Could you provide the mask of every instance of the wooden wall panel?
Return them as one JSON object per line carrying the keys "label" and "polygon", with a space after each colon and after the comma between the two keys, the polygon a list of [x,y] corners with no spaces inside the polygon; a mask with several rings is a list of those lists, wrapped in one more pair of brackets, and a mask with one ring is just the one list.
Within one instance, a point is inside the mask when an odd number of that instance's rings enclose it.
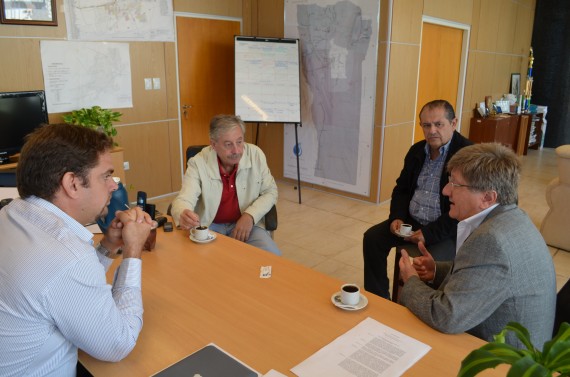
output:
{"label": "wooden wall panel", "polygon": [[477,39],[476,49],[486,51],[496,51],[497,45],[497,36],[499,28],[499,23],[501,22],[502,16],[497,9],[497,0],[479,0],[480,2],[478,31],[477,35],[473,36]]}
{"label": "wooden wall panel", "polygon": [[[162,120],[167,119],[167,98],[166,93],[167,83],[165,73],[165,68],[164,43],[158,42],[130,42],[129,47],[131,66],[131,74],[133,101],[133,108],[117,109],[123,113],[120,124],[129,124],[143,122]],[[159,90],[145,90],[144,83],[144,78],[160,78],[161,86]]]}
{"label": "wooden wall panel", "polygon": [[459,1],[455,0],[425,0],[424,3],[423,14],[429,16],[465,24],[470,24],[472,19],[473,0],[463,0]]}
{"label": "wooden wall panel", "polygon": [[492,82],[493,84],[491,94],[493,96],[493,100],[497,100],[501,98],[505,93],[509,93],[510,88],[511,74],[511,56],[501,54],[497,54],[495,58],[493,74]]}
{"label": "wooden wall panel", "polygon": [[406,123],[395,126],[385,127],[384,132],[385,140],[390,142],[384,142],[382,165],[380,202],[390,199],[392,191],[403,166],[404,157],[408,151],[411,144],[414,122]]}
{"label": "wooden wall panel", "polygon": [[180,141],[180,129],[178,119],[168,121],[168,137],[169,135],[168,151],[164,151],[160,153],[168,153],[170,160],[169,166],[170,170],[170,179],[171,189],[165,193],[179,191],[182,184],[182,166],[186,166],[185,153],[182,149]]}
{"label": "wooden wall panel", "polygon": [[497,42],[497,46],[496,51],[502,53],[511,53],[514,44],[515,36],[514,30],[516,29],[517,11],[518,5],[510,0],[501,0],[496,2],[496,8],[499,12],[500,16],[500,21],[498,25]]}
{"label": "wooden wall panel", "polygon": [[0,91],[14,91],[37,90],[44,89],[44,85],[40,55],[40,40],[23,38],[21,39],[1,39],[0,42],[0,68]]}
{"label": "wooden wall panel", "polygon": [[512,53],[517,54],[528,55],[528,49],[531,41],[535,10],[535,6],[530,4],[518,3],[517,6],[516,25],[514,31],[514,39]]}
{"label": "wooden wall panel", "polygon": [[399,0],[393,2],[392,17],[398,22],[392,22],[392,33],[391,38],[392,42],[401,42],[419,44],[420,42],[423,5],[421,1],[413,0]]}
{"label": "wooden wall panel", "polygon": [[173,6],[175,11],[180,12],[187,12],[201,14],[206,14],[238,18],[242,17],[242,0],[173,0]]}
{"label": "wooden wall panel", "polygon": [[[118,134],[116,139],[120,147],[124,148],[124,159],[130,163],[130,169],[125,173],[128,184],[129,199],[136,198],[136,191],[146,191],[149,198],[172,192],[173,190],[171,182],[171,172],[169,167],[172,163],[169,152],[170,144],[169,134],[170,134],[168,122],[156,122],[130,126],[117,126]],[[175,190],[179,190],[178,186]]]}
{"label": "wooden wall panel", "polygon": [[388,82],[386,125],[398,124],[405,122],[413,122],[414,118],[417,83],[418,75],[419,53],[419,45],[396,44],[392,44],[390,54],[390,64]]}

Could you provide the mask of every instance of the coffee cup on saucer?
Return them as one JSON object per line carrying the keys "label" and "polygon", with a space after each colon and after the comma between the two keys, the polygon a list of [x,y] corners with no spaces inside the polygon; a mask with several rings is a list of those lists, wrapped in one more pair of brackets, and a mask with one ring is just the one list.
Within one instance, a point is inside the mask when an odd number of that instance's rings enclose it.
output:
{"label": "coffee cup on saucer", "polygon": [[412,225],[408,224],[401,224],[399,228],[399,232],[401,236],[407,236],[411,235],[412,231]]}
{"label": "coffee cup on saucer", "polygon": [[359,286],[355,284],[349,283],[350,284],[345,284],[341,286],[341,300],[342,304],[347,305],[357,305],[360,300],[360,290]]}
{"label": "coffee cup on saucer", "polygon": [[208,227],[204,225],[200,225],[200,226],[195,227],[190,230],[190,234],[191,234],[193,238],[199,241],[204,241],[208,239],[209,235],[209,231]]}

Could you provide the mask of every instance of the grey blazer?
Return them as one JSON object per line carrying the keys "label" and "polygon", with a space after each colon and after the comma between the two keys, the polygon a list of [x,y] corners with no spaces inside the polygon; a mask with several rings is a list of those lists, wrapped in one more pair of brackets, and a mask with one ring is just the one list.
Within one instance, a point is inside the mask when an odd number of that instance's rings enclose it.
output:
{"label": "grey blazer", "polygon": [[[466,332],[491,342],[494,335],[501,331],[509,321],[519,322],[529,330],[534,345],[539,348],[551,338],[554,320],[556,293],[555,273],[551,255],[541,235],[527,215],[515,205],[497,206],[467,239],[458,251],[454,262],[438,262],[434,289],[425,284],[417,277],[410,278],[401,291],[400,302],[431,327],[446,333]],[[521,344],[514,336],[508,336],[507,342],[520,348]]]}

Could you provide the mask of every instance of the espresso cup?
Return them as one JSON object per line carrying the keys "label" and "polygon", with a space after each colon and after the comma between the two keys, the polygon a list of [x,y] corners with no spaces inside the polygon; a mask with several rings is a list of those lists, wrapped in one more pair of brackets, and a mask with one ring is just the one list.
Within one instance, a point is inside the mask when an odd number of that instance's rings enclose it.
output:
{"label": "espresso cup", "polygon": [[412,225],[408,224],[401,224],[399,229],[400,235],[406,236],[411,234],[412,232]]}
{"label": "espresso cup", "polygon": [[342,304],[349,305],[357,305],[360,300],[360,290],[357,284],[345,284],[341,286],[341,300]]}
{"label": "espresso cup", "polygon": [[209,231],[207,226],[202,225],[193,228],[190,230],[191,234],[196,240],[203,241],[207,240],[209,236]]}

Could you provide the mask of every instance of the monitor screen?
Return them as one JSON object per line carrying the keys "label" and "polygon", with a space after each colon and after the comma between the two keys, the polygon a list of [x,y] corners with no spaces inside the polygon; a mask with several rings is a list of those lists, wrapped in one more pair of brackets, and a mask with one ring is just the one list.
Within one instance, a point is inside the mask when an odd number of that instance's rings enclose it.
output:
{"label": "monitor screen", "polygon": [[41,124],[49,122],[44,90],[38,91],[14,92],[0,92],[0,156],[12,155],[20,152],[25,140],[25,136],[30,133]]}

